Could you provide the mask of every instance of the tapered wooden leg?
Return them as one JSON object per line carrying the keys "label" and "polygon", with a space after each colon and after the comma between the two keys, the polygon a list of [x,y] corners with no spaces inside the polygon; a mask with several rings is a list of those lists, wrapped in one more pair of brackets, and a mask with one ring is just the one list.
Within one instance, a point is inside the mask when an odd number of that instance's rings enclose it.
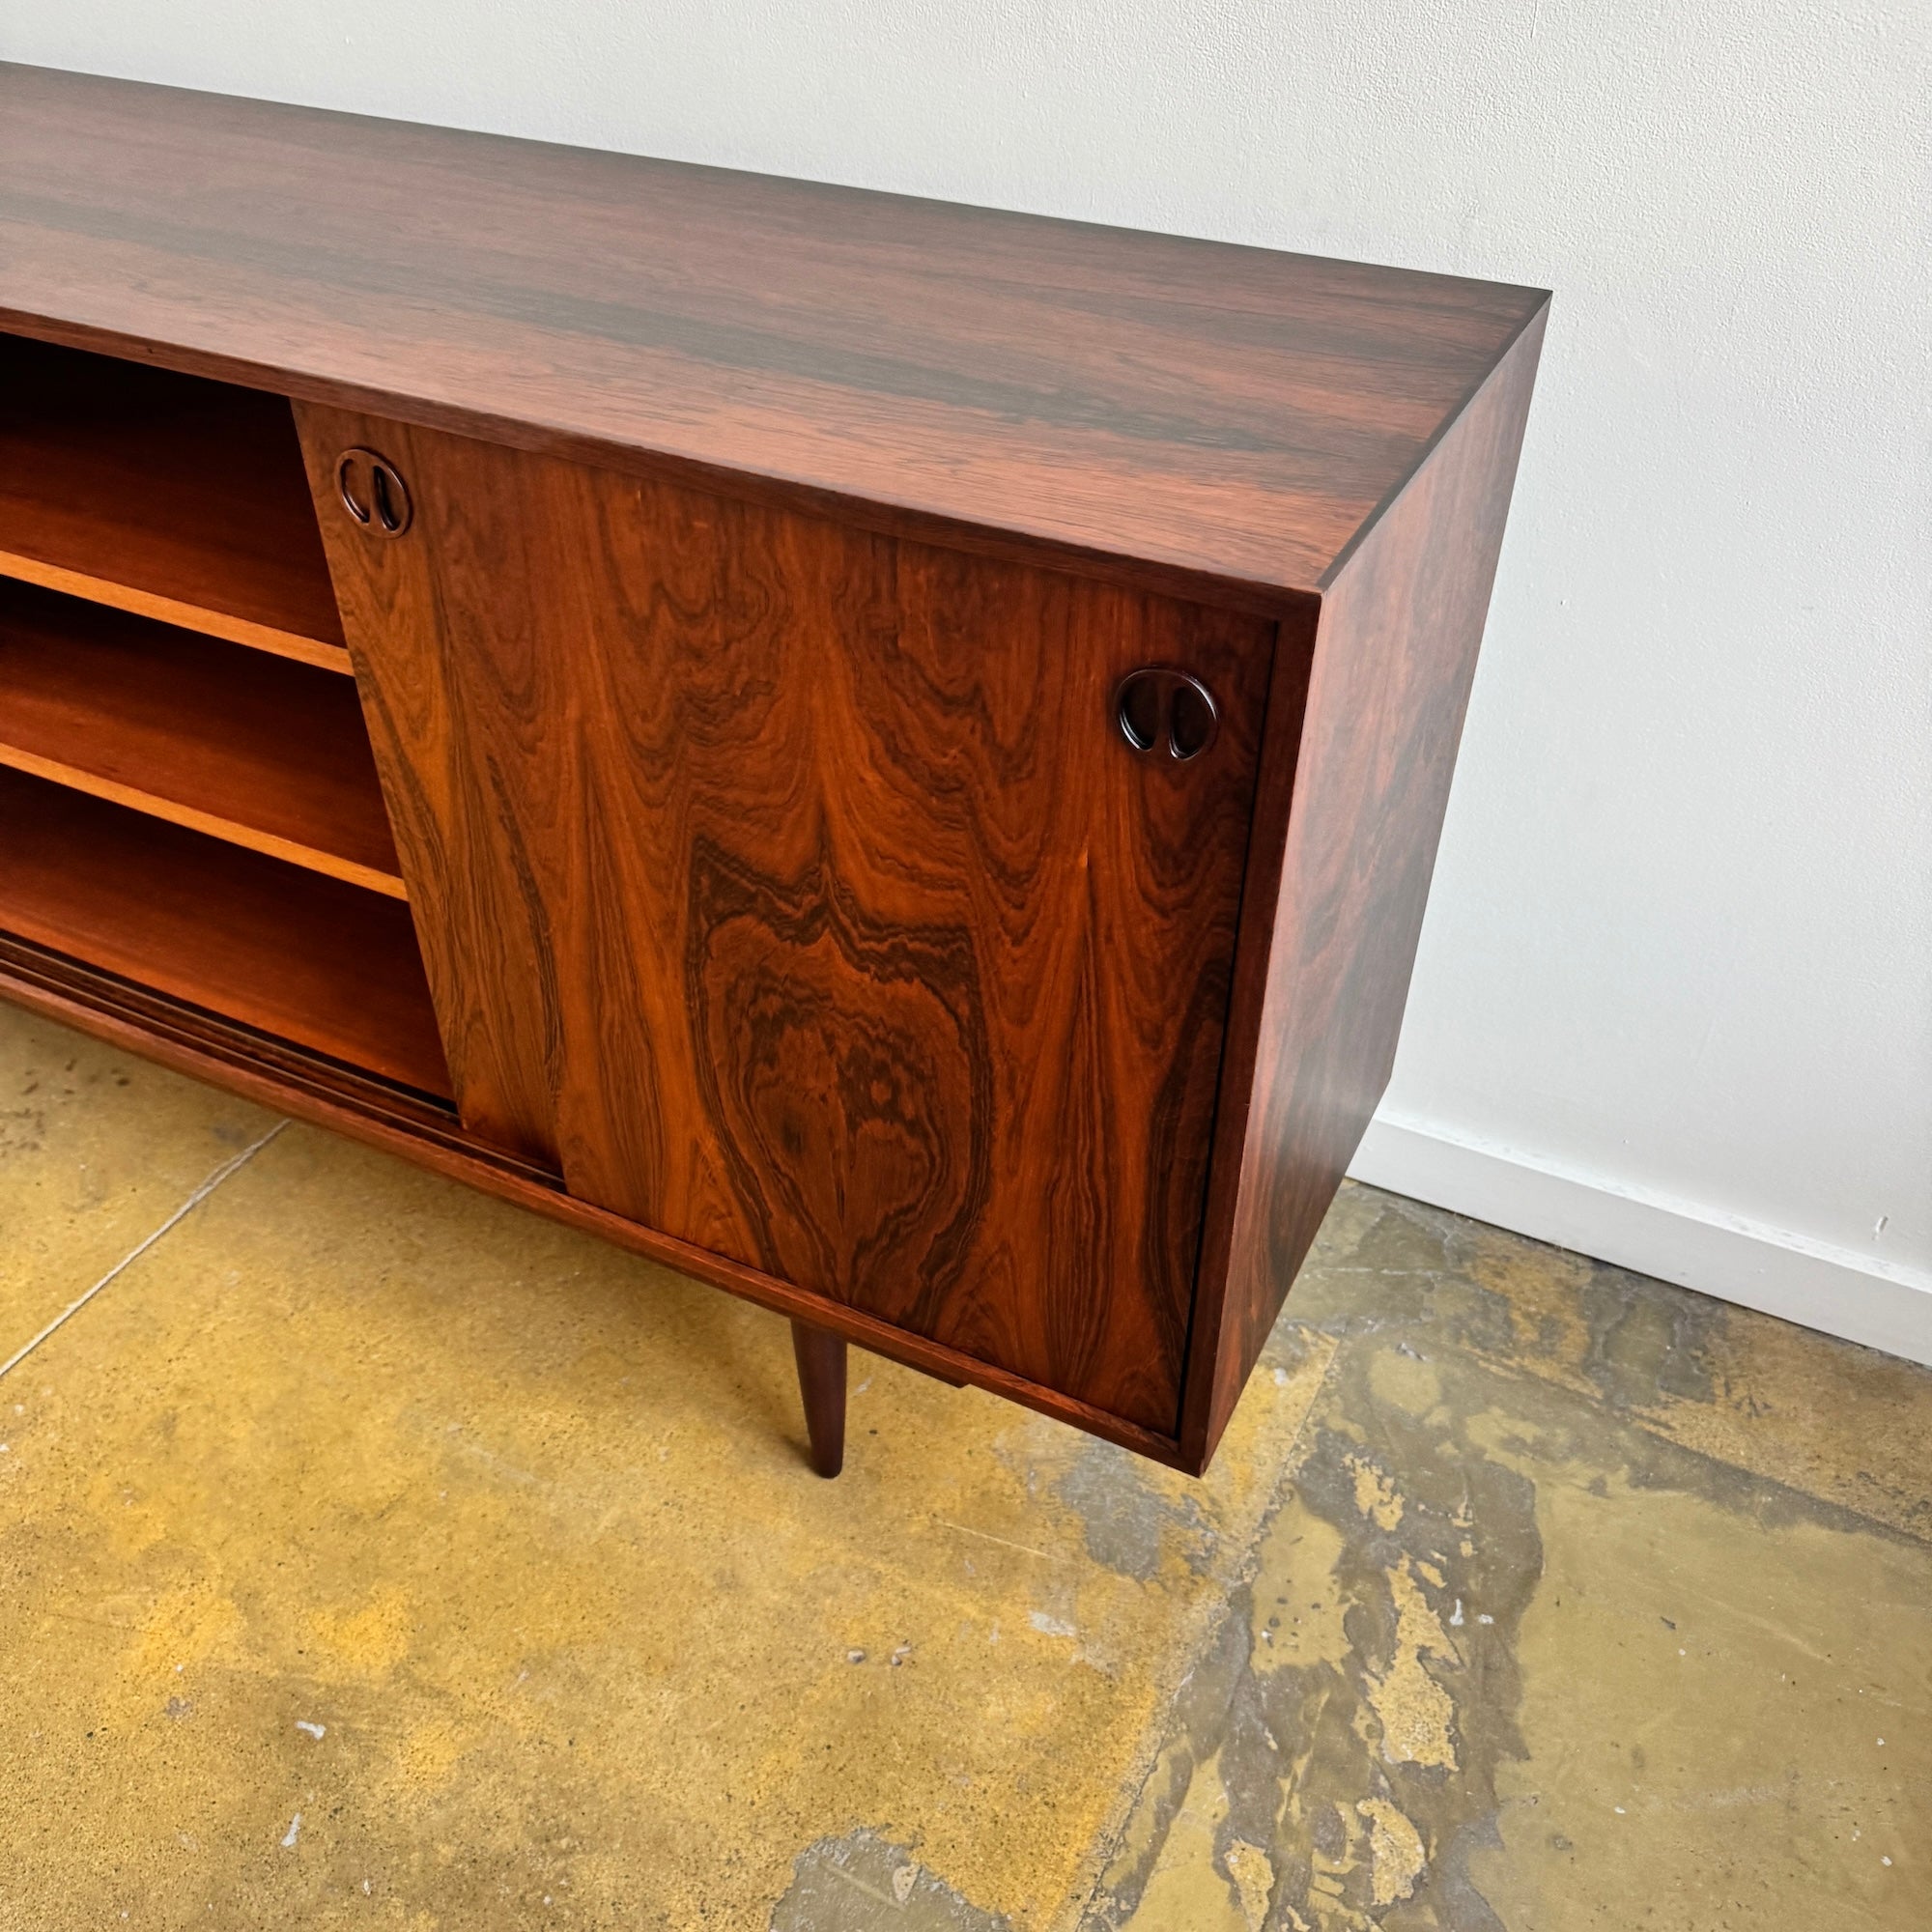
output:
{"label": "tapered wooden leg", "polygon": [[811,1467],[823,1478],[838,1477],[842,1467],[846,1415],[848,1344],[842,1338],[796,1320],[791,1323],[798,1373],[810,1439]]}

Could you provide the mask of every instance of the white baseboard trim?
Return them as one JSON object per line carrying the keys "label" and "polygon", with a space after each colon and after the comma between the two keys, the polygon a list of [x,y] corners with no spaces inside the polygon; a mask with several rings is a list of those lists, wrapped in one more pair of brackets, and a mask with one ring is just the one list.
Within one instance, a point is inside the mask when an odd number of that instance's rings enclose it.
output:
{"label": "white baseboard trim", "polygon": [[1597,1177],[1558,1171],[1513,1150],[1479,1145],[1411,1122],[1377,1117],[1368,1129],[1350,1175],[1370,1184],[1917,1362],[1932,1365],[1932,1273],[1886,1263],[1744,1219],[1717,1215],[1689,1203],[1640,1193]]}

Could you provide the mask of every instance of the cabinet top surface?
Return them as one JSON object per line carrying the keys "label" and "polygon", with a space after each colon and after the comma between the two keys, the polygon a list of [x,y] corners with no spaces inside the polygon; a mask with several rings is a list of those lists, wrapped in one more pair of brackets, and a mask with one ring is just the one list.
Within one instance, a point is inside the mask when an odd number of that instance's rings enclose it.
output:
{"label": "cabinet top surface", "polygon": [[859,500],[915,527],[981,526],[1046,553],[1094,553],[1263,594],[1317,588],[1547,299],[1541,291],[0,64],[0,327],[153,355],[177,366],[589,458],[740,472],[784,491]]}

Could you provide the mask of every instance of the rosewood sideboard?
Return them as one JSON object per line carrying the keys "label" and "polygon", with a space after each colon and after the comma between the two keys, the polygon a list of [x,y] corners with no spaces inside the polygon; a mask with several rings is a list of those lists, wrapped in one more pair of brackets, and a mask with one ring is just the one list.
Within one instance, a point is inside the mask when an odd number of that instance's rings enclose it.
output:
{"label": "rosewood sideboard", "polygon": [[28,1007],[649,1255],[791,1318],[816,1467],[839,1466],[847,1343],[999,1393],[1189,1472],[1205,1468],[1389,1074],[1548,311],[1543,292],[15,67],[0,67],[0,993]]}

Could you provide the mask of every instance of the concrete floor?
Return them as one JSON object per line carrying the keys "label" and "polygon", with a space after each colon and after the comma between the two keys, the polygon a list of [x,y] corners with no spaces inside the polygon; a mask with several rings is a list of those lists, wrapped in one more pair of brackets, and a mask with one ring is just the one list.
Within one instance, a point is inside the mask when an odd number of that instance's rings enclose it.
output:
{"label": "concrete floor", "polygon": [[828,1486],[806,1472],[784,1324],[628,1257],[0,1008],[0,1362],[99,1282],[101,1291],[0,1378],[0,1927],[746,1927],[752,1932],[1240,1932],[1925,1927],[1932,1834],[1932,1374],[1362,1188],[1344,1193],[1208,1479],[1191,1484],[999,1403],[858,1356],[848,1473]]}

